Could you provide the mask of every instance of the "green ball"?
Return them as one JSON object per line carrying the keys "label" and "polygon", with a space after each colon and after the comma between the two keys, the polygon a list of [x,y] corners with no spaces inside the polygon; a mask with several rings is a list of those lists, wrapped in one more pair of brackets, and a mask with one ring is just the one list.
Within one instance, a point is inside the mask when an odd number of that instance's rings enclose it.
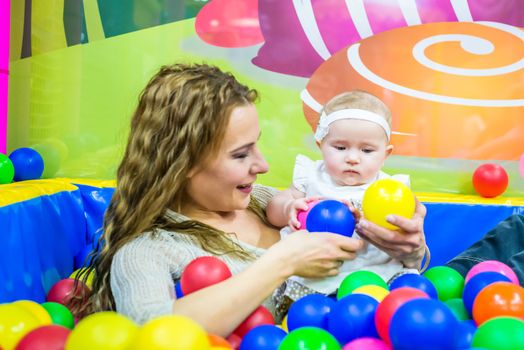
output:
{"label": "green ball", "polygon": [[54,302],[45,302],[41,304],[46,310],[49,314],[52,320],[53,324],[61,325],[67,328],[72,329],[74,328],[74,318],[72,314],[69,309],[65,306],[61,304]]}
{"label": "green ball", "polygon": [[427,270],[423,275],[430,280],[436,288],[438,295],[439,300],[444,301],[451,299],[457,298],[461,298],[463,293],[464,285],[464,277],[459,273],[455,270],[449,267],[445,266],[437,266]]}
{"label": "green ball", "polygon": [[462,299],[460,298],[452,298],[454,299],[449,299],[444,302],[453,313],[456,317],[457,319],[461,321],[467,320],[471,319],[465,307]]}
{"label": "green ball", "polygon": [[377,274],[373,272],[364,270],[360,270],[352,273],[347,276],[342,282],[339,287],[337,294],[337,299],[339,300],[345,296],[349,295],[356,289],[362,286],[369,285],[376,285],[384,288],[387,290],[389,290],[387,283]]}
{"label": "green ball", "polygon": [[278,348],[280,350],[314,350],[318,349],[327,350],[340,350],[341,346],[333,335],[322,329],[314,327],[302,327],[294,330],[285,337]]}
{"label": "green ball", "polygon": [[14,167],[9,157],[1,153],[0,154],[0,185],[3,184],[7,184],[11,183],[14,177]]}
{"label": "green ball", "polygon": [[514,317],[497,317],[489,320],[479,326],[473,337],[472,343],[472,347],[480,347],[492,350],[505,350],[524,349],[524,321]]}

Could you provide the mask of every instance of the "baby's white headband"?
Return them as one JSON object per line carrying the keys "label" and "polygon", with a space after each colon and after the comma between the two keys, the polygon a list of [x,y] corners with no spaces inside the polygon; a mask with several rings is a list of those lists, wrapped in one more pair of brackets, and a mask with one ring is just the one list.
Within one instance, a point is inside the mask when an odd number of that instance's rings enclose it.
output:
{"label": "baby's white headband", "polygon": [[385,119],[381,116],[373,112],[367,110],[357,109],[342,109],[336,111],[329,114],[322,113],[314,135],[316,141],[320,143],[323,139],[328,133],[329,129],[329,125],[336,121],[344,119],[348,119],[361,120],[369,121],[379,125],[383,128],[386,134],[388,141],[390,140],[391,132],[390,126]]}

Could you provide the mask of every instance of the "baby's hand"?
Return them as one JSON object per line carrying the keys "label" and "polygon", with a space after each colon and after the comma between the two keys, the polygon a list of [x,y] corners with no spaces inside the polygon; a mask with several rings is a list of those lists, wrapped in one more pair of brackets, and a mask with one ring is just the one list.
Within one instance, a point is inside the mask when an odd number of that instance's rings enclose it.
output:
{"label": "baby's hand", "polygon": [[355,220],[355,223],[358,223],[363,216],[363,214],[353,205],[351,201],[346,200],[342,199],[344,200],[339,200],[343,203],[346,204],[353,215]]}
{"label": "baby's hand", "polygon": [[312,202],[317,201],[321,198],[317,197],[310,197],[308,198],[302,198],[291,200],[288,204],[287,210],[289,219],[288,224],[293,231],[296,231],[300,229],[306,229],[305,227],[301,227],[301,225],[297,217],[299,211],[307,211],[309,208],[309,203]]}

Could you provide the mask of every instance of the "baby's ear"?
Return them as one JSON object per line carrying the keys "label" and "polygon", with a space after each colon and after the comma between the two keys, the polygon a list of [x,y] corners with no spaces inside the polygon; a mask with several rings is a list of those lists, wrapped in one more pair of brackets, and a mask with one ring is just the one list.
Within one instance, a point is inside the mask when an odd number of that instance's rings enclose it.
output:
{"label": "baby's ear", "polygon": [[394,147],[393,145],[389,144],[388,146],[387,144],[386,151],[386,158],[390,156],[392,154]]}

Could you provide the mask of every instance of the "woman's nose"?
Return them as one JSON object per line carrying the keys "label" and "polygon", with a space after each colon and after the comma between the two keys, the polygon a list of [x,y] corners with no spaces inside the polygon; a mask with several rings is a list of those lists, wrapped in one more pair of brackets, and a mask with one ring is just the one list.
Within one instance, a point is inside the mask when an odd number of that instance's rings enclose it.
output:
{"label": "woman's nose", "polygon": [[257,174],[264,173],[268,172],[269,168],[269,166],[261,152],[257,149],[255,150],[256,154],[256,158],[252,168],[252,171]]}

